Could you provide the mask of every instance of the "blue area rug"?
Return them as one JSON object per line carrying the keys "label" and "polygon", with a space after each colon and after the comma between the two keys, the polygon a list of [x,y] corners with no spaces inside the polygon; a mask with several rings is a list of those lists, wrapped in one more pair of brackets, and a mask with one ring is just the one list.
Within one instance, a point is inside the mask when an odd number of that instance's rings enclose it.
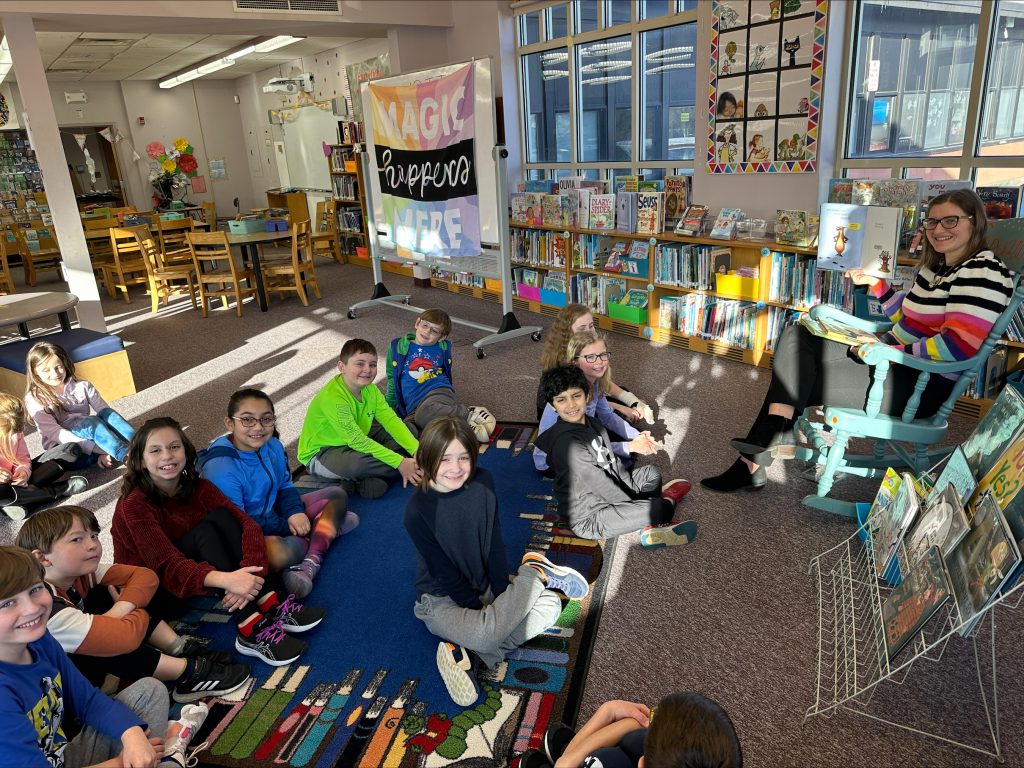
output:
{"label": "blue area rug", "polygon": [[[526,550],[544,551],[551,560],[579,569],[594,584],[590,598],[568,604],[555,627],[517,651],[484,687],[485,694],[475,706],[464,711],[451,701],[435,667],[437,641],[413,615],[415,553],[402,525],[405,503],[413,490],[394,485],[383,498],[370,501],[355,496],[349,506],[362,517],[360,527],[333,543],[307,603],[325,608],[329,614],[319,627],[301,636],[311,647],[298,662],[278,670],[253,660],[254,683],[229,698],[211,701],[211,715],[193,743],[208,742],[201,764],[241,766],[362,766],[501,766],[530,746],[536,746],[549,722],[574,719],[604,590],[603,549],[598,543],[574,539],[569,531],[558,528],[549,485],[534,471],[530,454],[522,448],[533,427],[513,425],[522,430],[510,449],[490,445],[478,462],[495,476],[510,567],[513,571]],[[214,639],[213,648],[232,649],[234,625],[207,599],[182,621]]]}

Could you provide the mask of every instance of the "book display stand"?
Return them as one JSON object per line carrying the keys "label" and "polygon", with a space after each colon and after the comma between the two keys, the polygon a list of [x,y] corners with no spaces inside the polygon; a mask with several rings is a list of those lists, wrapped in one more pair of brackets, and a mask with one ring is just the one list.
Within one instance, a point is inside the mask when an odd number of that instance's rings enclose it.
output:
{"label": "book display stand", "polygon": [[[890,660],[886,644],[882,607],[893,588],[885,578],[878,578],[872,548],[861,539],[867,536],[864,526],[850,538],[810,560],[809,574],[815,579],[818,595],[818,647],[814,703],[806,710],[804,722],[815,716],[830,717],[843,710],[1002,760],[1000,735],[996,648],[996,606],[1017,608],[1024,596],[1022,579],[979,612],[962,621],[952,596],[924,626],[911,643]],[[894,708],[881,706],[886,690],[882,683],[902,685],[910,680],[914,667],[927,663],[952,665],[963,648],[973,653],[977,687],[972,693],[963,687],[956,690],[957,703],[946,702],[933,711],[943,711],[948,722],[934,722],[934,731],[919,727],[928,713],[900,709],[904,723],[893,717]],[[964,706],[976,706],[984,714],[975,721],[987,729],[987,742],[982,744],[966,741],[970,734],[962,716]],[[905,550],[901,544],[897,559],[900,574],[909,572]],[[896,568],[891,564],[885,576],[893,577]]]}

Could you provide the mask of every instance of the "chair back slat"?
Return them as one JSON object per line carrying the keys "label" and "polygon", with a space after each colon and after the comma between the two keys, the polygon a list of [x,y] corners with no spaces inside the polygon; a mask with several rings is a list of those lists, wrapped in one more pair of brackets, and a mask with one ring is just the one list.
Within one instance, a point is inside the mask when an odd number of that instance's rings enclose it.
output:
{"label": "chair back slat", "polygon": [[123,269],[125,264],[138,261],[142,256],[140,250],[138,237],[153,239],[149,227],[143,224],[129,227],[111,227],[110,232],[110,239],[112,255],[119,271]]}

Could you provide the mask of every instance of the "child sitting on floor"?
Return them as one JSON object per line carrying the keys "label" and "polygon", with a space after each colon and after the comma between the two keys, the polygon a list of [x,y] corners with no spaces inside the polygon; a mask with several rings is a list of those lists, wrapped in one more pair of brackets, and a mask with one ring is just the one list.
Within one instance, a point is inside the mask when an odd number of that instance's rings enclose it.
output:
{"label": "child sitting on floor", "polygon": [[653,711],[644,705],[623,701],[604,702],[578,733],[559,723],[550,727],[544,737],[543,750],[530,749],[520,757],[519,768],[691,768],[742,768],[742,750],[733,724],[721,705],[696,693],[673,693],[663,698]]}
{"label": "child sitting on floor", "polygon": [[[103,763],[131,768],[153,768],[162,750],[170,703],[163,684],[147,677],[126,688],[113,700],[91,685],[69,660],[55,639],[47,631],[46,618],[50,613],[53,598],[43,582],[43,567],[29,551],[15,546],[0,546],[0,731],[3,735],[3,764],[23,768],[78,768],[117,758],[117,763]],[[85,728],[69,741],[67,726],[77,719]]]}
{"label": "child sitting on floor", "polygon": [[268,574],[264,536],[258,524],[226,498],[213,484],[197,475],[195,449],[174,418],[162,417],[148,420],[133,439],[126,462],[127,469],[111,525],[115,562],[148,567],[157,573],[162,588],[157,600],[167,601],[207,594],[213,589],[223,595],[221,605],[232,613],[237,623],[236,650],[277,667],[295,661],[306,649],[306,644],[290,635],[315,628],[325,616],[322,610],[304,606],[273,591],[264,591],[264,581]]}
{"label": "child sitting on floor", "polygon": [[173,699],[181,704],[208,696],[224,695],[242,686],[249,678],[249,669],[219,655],[207,655],[199,641],[179,636],[164,622],[144,610],[159,586],[156,574],[148,568],[117,564],[101,564],[103,549],[99,537],[100,527],[92,512],[79,506],[58,506],[37,513],[24,524],[17,535],[17,544],[33,553],[45,568],[45,579],[54,590],[54,606],[47,623],[50,632],[90,682],[101,686],[107,673],[127,681],[148,677],[174,682]]}
{"label": "child sitting on floor", "polygon": [[84,456],[79,465],[84,466],[95,461],[104,469],[123,462],[134,430],[126,420],[106,403],[92,384],[75,377],[75,367],[66,351],[58,345],[40,341],[29,350],[26,360],[28,387],[25,402],[28,411],[39,429],[45,449],[55,448],[62,443],[79,443]]}
{"label": "child sitting on floor", "polygon": [[[662,487],[660,472],[654,465],[645,465],[629,472],[615,453],[605,427],[587,415],[586,408],[591,386],[583,372],[574,365],[559,365],[541,374],[540,391],[558,415],[558,421],[537,438],[537,445],[547,456],[547,462],[554,473],[554,491],[560,513],[577,536],[588,539],[603,539],[642,529],[641,544],[651,548],[688,543],[696,536],[697,523],[691,520],[671,525],[675,506],[690,489],[690,482],[676,479]],[[629,451],[649,456],[663,447],[647,433],[642,433],[628,443]]]}
{"label": "child sitting on floor", "polygon": [[277,437],[274,407],[268,395],[259,389],[245,388],[234,393],[230,398],[224,423],[228,433],[215,439],[208,448],[199,452],[197,465],[201,476],[214,483],[223,494],[258,523],[265,534],[268,563],[272,571],[283,571],[282,577],[286,589],[300,599],[308,595],[326,552],[335,537],[348,532],[358,525],[359,519],[355,513],[346,510],[347,496],[341,488],[334,485],[300,496],[292,481],[284,446]]}
{"label": "child sitting on floor", "polygon": [[454,702],[466,708],[476,702],[480,692],[477,675],[503,661],[508,653],[554,624],[562,611],[561,601],[554,589],[575,600],[586,596],[590,587],[583,576],[571,568],[556,566],[538,553],[526,553],[516,576],[509,584],[506,552],[493,480],[489,472],[476,466],[478,451],[476,438],[466,421],[450,415],[436,419],[424,430],[416,459],[424,474],[419,491],[408,501],[403,522],[417,550],[416,587],[419,597],[413,611],[434,635],[442,638],[436,653],[437,667]]}
{"label": "child sitting on floor", "polygon": [[469,422],[480,443],[488,442],[496,424],[494,417],[481,406],[466,407],[457,402],[453,383],[451,345],[447,339],[451,331],[451,318],[442,309],[428,309],[421,313],[416,321],[413,332],[395,339],[390,343],[386,362],[387,386],[386,400],[400,417],[421,432],[436,417],[454,415]]}
{"label": "child sitting on floor", "polygon": [[337,367],[339,375],[332,378],[312,399],[304,419],[298,445],[298,457],[312,475],[340,482],[348,493],[356,492],[368,499],[378,498],[386,492],[389,479],[401,477],[403,485],[420,482],[421,474],[413,458],[418,446],[416,438],[388,404],[375,383],[378,361],[376,348],[368,340],[351,339],[343,345]]}
{"label": "child sitting on floor", "polygon": [[62,481],[66,472],[73,467],[82,453],[77,443],[64,443],[48,450],[35,459],[30,458],[23,432],[25,419],[24,408],[20,398],[0,392],[0,505],[7,516],[14,520],[23,520],[37,505],[83,491],[89,485],[85,478],[76,475]]}

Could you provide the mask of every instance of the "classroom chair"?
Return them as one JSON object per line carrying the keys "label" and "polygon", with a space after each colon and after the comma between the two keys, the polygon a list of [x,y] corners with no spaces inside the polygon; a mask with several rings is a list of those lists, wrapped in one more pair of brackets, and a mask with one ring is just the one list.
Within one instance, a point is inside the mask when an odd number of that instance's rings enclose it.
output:
{"label": "classroom chair", "polygon": [[284,261],[270,261],[262,267],[267,292],[295,292],[304,306],[308,306],[306,287],[310,288],[317,299],[321,298],[316,275],[310,233],[310,221],[296,222],[291,229],[291,245],[289,258]]}
{"label": "classroom chair", "polygon": [[114,227],[110,229],[110,241],[112,253],[112,261],[102,266],[104,283],[111,298],[116,298],[118,289],[122,292],[126,303],[130,304],[131,300],[128,291],[128,285],[146,285],[149,281],[145,262],[140,251],[136,233],[151,237],[149,229],[145,224],[129,227]]}
{"label": "classroom chair", "polygon": [[146,267],[153,314],[157,313],[160,300],[167,306],[171,295],[188,295],[194,310],[198,308],[196,301],[196,288],[191,257],[188,264],[166,265],[159,247],[148,228],[139,227],[131,229]]}
{"label": "classroom chair", "polygon": [[341,252],[336,219],[337,203],[333,201],[321,201],[316,204],[316,213],[315,217],[316,231],[311,232],[311,239],[314,256],[319,255],[334,259],[338,263],[346,263]]}
{"label": "classroom chair", "polygon": [[[228,297],[235,297],[237,315],[242,318],[243,312],[242,304],[245,298],[256,294],[254,271],[249,268],[240,269],[234,261],[226,233],[221,230],[208,233],[186,232],[186,239],[189,244],[198,285],[203,318],[208,317],[208,297],[220,296],[222,300],[222,304],[226,309]],[[242,286],[243,279],[247,282],[247,286]],[[218,286],[211,290],[207,285]]]}
{"label": "classroom chair", "polygon": [[[54,271],[60,274],[61,266],[61,254],[56,240],[51,237],[38,237],[30,241],[24,229],[16,228],[15,233],[18,251],[22,260],[26,284],[31,287],[36,286],[37,272]],[[30,242],[35,246],[30,248]]]}
{"label": "classroom chair", "polygon": [[8,241],[6,232],[0,232],[0,290],[5,294],[13,294],[16,292],[9,264],[8,250],[11,244]]}
{"label": "classroom chair", "polygon": [[194,222],[189,216],[181,219],[165,220],[158,216],[155,220],[159,241],[159,245],[164,265],[168,267],[179,265],[191,265],[191,253],[185,235],[194,230]]}

